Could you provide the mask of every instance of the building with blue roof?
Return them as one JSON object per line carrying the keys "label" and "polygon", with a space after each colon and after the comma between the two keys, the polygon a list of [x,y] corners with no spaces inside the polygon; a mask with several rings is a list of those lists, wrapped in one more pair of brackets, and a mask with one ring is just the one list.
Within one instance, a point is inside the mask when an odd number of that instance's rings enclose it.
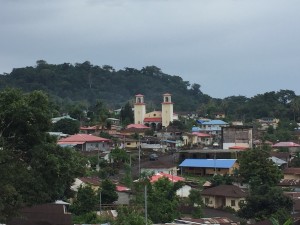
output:
{"label": "building with blue roof", "polygon": [[229,174],[233,174],[238,167],[238,164],[236,159],[186,159],[178,166],[181,168],[181,172],[183,173],[190,174],[201,175],[201,176],[218,174],[222,175]]}
{"label": "building with blue roof", "polygon": [[222,127],[226,127],[230,125],[228,123],[221,120],[215,120],[203,121],[197,120],[198,125],[199,123],[198,127],[195,127],[195,125],[192,129],[192,132],[200,132],[209,134],[215,137],[213,141],[218,143],[219,144],[220,144],[221,138]]}

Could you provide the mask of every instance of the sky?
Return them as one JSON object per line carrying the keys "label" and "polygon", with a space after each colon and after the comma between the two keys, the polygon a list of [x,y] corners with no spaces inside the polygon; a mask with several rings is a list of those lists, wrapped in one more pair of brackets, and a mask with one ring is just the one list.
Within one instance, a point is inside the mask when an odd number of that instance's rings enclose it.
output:
{"label": "sky", "polygon": [[82,63],[89,60],[95,66],[109,65],[118,70],[127,67],[141,69],[146,66],[158,66],[165,74],[180,76],[185,81],[200,84],[202,92],[216,98],[241,95],[249,97],[271,91],[292,90],[300,96],[300,12],[300,0],[294,0],[50,0],[0,0],[0,74],[9,73],[15,68],[30,66],[35,66],[37,60],[44,60],[50,64],[74,63]]}

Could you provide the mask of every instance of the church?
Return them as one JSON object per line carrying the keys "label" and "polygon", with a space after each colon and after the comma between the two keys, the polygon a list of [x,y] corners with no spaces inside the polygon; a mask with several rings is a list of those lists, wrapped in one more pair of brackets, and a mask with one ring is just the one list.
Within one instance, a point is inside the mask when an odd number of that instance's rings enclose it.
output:
{"label": "church", "polygon": [[142,124],[152,128],[152,129],[157,130],[169,126],[170,122],[173,122],[174,120],[178,120],[178,115],[173,113],[173,107],[174,103],[173,103],[171,98],[171,94],[167,93],[163,94],[163,99],[161,111],[155,111],[147,113],[146,112],[146,105],[144,101],[144,95],[140,94],[135,95],[134,114],[134,123],[137,124]]}

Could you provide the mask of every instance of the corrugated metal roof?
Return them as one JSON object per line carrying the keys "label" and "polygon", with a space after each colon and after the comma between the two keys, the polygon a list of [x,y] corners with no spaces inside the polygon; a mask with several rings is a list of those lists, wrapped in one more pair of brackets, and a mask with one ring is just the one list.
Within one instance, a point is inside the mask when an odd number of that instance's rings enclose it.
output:
{"label": "corrugated metal roof", "polygon": [[183,167],[190,167],[207,168],[230,168],[233,166],[236,161],[236,159],[186,159],[178,166]]}
{"label": "corrugated metal roof", "polygon": [[227,125],[229,124],[221,120],[210,120],[212,121],[207,121],[202,123],[202,125]]}
{"label": "corrugated metal roof", "polygon": [[58,144],[64,144],[68,143],[70,144],[74,143],[97,142],[110,142],[110,140],[105,138],[95,136],[86,134],[77,134],[73,135],[63,139],[60,139],[58,142]]}

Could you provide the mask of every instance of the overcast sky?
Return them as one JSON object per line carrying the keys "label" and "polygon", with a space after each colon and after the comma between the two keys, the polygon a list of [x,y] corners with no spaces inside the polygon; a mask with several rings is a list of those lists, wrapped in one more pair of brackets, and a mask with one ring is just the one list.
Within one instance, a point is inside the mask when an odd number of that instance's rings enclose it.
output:
{"label": "overcast sky", "polygon": [[129,67],[140,69],[146,66],[154,65],[162,69],[165,74],[182,76],[183,80],[200,84],[203,92],[213,97],[220,98],[235,95],[243,95],[250,97],[270,91],[278,91],[282,89],[290,89],[300,96],[300,0],[294,0],[0,0],[0,73],[10,73],[13,68],[29,66],[35,66],[37,60],[42,59],[52,64],[60,64],[66,62],[74,64],[89,61],[94,65],[110,65],[117,70]]}

